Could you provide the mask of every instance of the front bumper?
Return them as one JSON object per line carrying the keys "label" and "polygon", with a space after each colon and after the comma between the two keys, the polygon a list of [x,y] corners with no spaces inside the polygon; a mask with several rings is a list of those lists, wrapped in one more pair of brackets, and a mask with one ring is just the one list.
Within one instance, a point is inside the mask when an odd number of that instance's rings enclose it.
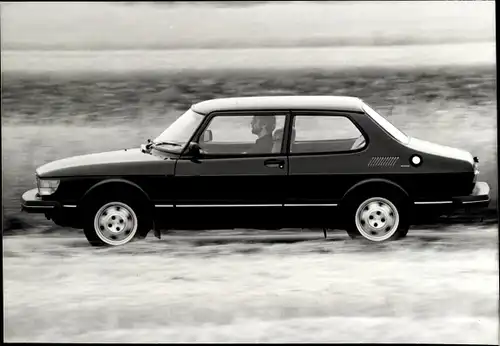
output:
{"label": "front bumper", "polygon": [[38,189],[35,188],[27,191],[22,195],[21,200],[21,210],[30,213],[51,213],[55,211],[60,209],[61,205],[57,202],[53,201],[48,201],[42,200],[38,193]]}

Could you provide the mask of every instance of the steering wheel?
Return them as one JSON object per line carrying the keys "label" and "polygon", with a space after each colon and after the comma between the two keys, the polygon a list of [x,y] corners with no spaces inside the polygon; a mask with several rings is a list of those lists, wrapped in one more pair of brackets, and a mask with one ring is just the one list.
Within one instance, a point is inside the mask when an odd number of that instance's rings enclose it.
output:
{"label": "steering wheel", "polygon": [[365,144],[366,143],[365,139],[361,134],[355,141],[352,146],[351,149],[352,150],[354,150],[362,148]]}

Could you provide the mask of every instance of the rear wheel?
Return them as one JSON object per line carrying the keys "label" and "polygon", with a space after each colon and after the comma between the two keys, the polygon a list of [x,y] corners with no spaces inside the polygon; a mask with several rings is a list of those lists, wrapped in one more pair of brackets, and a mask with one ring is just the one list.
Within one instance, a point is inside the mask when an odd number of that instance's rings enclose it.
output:
{"label": "rear wheel", "polygon": [[127,198],[100,198],[92,201],[86,209],[84,223],[84,234],[91,245],[96,246],[118,246],[126,244],[135,239],[143,238],[150,228],[150,222],[148,214],[138,201],[134,201]]}
{"label": "rear wheel", "polygon": [[346,229],[351,238],[356,238],[361,237],[374,242],[380,242],[400,239],[406,236],[410,227],[409,220],[408,205],[402,194],[396,193],[373,194],[365,193],[354,198],[348,202],[346,217]]}

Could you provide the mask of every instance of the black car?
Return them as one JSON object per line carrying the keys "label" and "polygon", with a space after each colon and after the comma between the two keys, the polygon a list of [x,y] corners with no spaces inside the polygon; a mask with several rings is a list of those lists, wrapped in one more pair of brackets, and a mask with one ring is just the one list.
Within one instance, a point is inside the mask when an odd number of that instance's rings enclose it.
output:
{"label": "black car", "polygon": [[73,157],[52,162],[36,169],[37,188],[25,192],[22,197],[22,210],[34,213],[43,213],[58,225],[83,229],[90,244],[118,246],[137,238],[143,238],[153,229],[159,238],[159,229],[212,229],[253,228],[278,229],[294,227],[305,228],[343,228],[352,238],[361,237],[377,242],[402,238],[422,215],[453,213],[462,208],[486,208],[490,200],[488,183],[478,181],[478,159],[466,151],[436,144],[407,136],[359,98],[332,96],[270,96],[214,99],[194,104],[153,141],[149,140],[140,147]]}

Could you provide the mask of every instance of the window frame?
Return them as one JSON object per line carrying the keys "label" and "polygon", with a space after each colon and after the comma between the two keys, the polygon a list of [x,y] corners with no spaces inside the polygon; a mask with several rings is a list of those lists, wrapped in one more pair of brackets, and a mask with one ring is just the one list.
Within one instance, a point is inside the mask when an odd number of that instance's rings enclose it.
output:
{"label": "window frame", "polygon": [[244,116],[274,113],[274,115],[285,117],[284,126],[284,135],[282,140],[281,151],[278,153],[249,153],[245,154],[241,153],[233,154],[224,153],[218,154],[211,153],[202,155],[202,159],[215,159],[238,158],[248,158],[279,157],[287,155],[289,140],[289,130],[291,114],[289,110],[277,109],[276,110],[270,109],[261,109],[257,110],[234,110],[214,111],[206,115],[205,118],[193,136],[191,141],[199,144],[199,140],[203,134],[208,128],[215,117]]}
{"label": "window frame", "polygon": [[[288,156],[304,156],[327,155],[338,155],[353,154],[362,152],[367,150],[370,144],[370,138],[367,133],[360,124],[356,121],[351,112],[341,111],[328,111],[312,110],[308,111],[306,110],[297,110],[291,112],[290,121],[287,137],[288,138],[286,151]],[[316,116],[343,117],[348,119],[358,130],[365,139],[365,146],[361,148],[353,150],[335,151],[328,151],[306,152],[303,153],[291,152],[291,148],[292,144],[291,139],[292,126],[293,126],[295,122],[295,116]],[[355,113],[360,115],[363,113]]]}

